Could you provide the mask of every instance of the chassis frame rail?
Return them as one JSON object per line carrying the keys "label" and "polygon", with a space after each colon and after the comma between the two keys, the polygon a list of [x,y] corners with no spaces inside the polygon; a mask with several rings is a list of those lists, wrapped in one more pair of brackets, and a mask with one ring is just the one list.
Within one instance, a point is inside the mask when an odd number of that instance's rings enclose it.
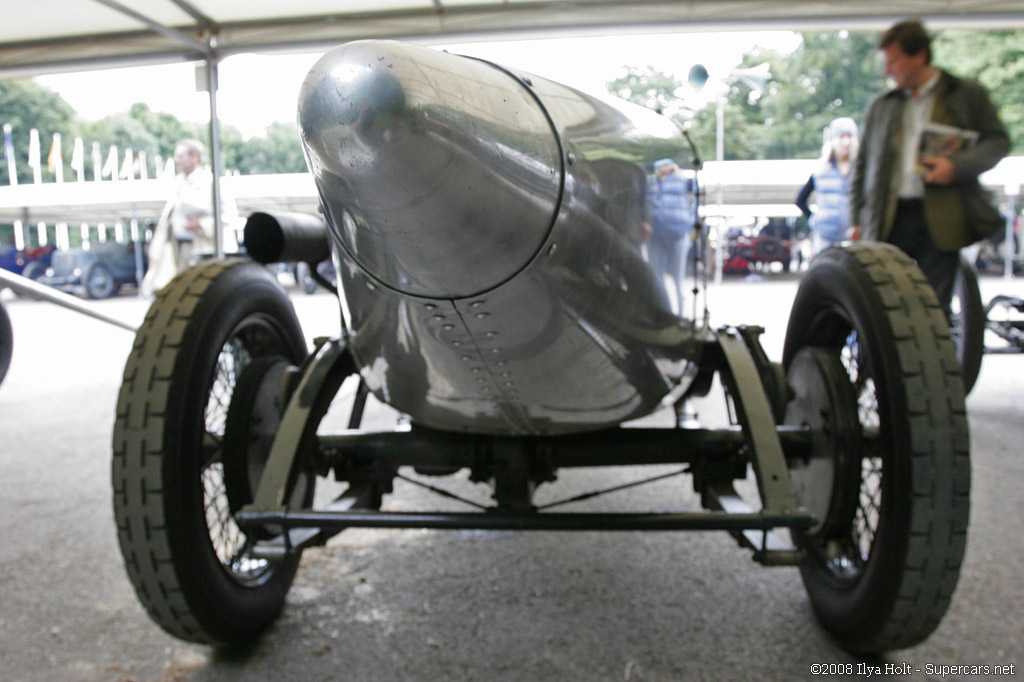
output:
{"label": "chassis frame rail", "polygon": [[[999,295],[992,298],[985,308],[986,328],[1006,342],[1006,346],[984,346],[984,354],[1017,354],[1024,353],[1024,318],[1011,319],[1009,315],[1011,310],[1018,314],[1024,314],[1024,299],[1006,295]],[[992,319],[992,311],[998,308],[1002,309],[1005,314],[1005,319]]]}
{"label": "chassis frame rail", "polygon": [[814,524],[813,516],[804,510],[787,514],[712,512],[648,513],[508,512],[493,510],[482,512],[397,512],[354,510],[350,511],[280,510],[267,512],[239,512],[235,518],[241,526],[256,525],[280,525],[287,528],[319,528],[341,530],[351,527],[378,528],[403,528],[501,530],[589,531],[596,530],[621,531],[652,531],[697,530],[701,531],[768,530],[776,528],[807,528]]}
{"label": "chassis frame rail", "polygon": [[[568,436],[486,436],[440,432],[416,426],[406,431],[371,433],[355,430],[317,436],[318,465],[324,475],[333,468],[336,478],[349,482],[349,490],[326,509],[287,509],[282,503],[286,482],[296,459],[293,445],[308,425],[312,407],[328,377],[351,362],[344,339],[322,340],[289,403],[252,503],[237,512],[236,521],[243,530],[277,528],[281,534],[273,541],[260,543],[259,552],[272,555],[320,543],[349,527],[507,530],[729,531],[741,545],[753,549],[755,561],[775,565],[799,563],[801,553],[770,532],[778,528],[812,528],[816,518],[797,504],[788,480],[786,458],[806,456],[812,448],[811,435],[801,428],[776,426],[768,396],[762,386],[756,333],[725,329],[714,342],[716,362],[736,400],[739,425],[720,429],[680,428],[617,428]],[[539,481],[552,480],[559,468],[667,464],[686,464],[706,511],[643,513],[621,512],[599,513],[542,512],[532,505],[532,491]],[[424,474],[448,474],[468,468],[474,481],[492,480],[497,506],[474,512],[379,512],[382,493],[388,492],[401,466],[410,466]],[[747,465],[752,465],[763,508],[755,510],[735,492],[732,481],[745,477]],[[354,411],[363,408],[358,399]]]}

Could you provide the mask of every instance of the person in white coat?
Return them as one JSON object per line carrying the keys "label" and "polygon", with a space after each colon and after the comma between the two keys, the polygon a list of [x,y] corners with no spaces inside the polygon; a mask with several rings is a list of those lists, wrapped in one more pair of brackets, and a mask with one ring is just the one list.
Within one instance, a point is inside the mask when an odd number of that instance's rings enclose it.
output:
{"label": "person in white coat", "polygon": [[149,266],[142,285],[143,295],[154,295],[177,274],[191,266],[194,257],[215,252],[215,233],[212,191],[213,174],[203,163],[205,148],[199,140],[187,139],[176,144],[174,159],[177,170],[173,194],[165,206],[148,247]]}

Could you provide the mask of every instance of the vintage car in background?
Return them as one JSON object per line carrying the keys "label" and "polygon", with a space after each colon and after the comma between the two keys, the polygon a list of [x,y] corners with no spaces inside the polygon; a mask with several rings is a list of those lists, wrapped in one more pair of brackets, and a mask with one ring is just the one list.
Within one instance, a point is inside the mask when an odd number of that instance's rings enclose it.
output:
{"label": "vintage car in background", "polygon": [[52,255],[55,250],[54,245],[31,247],[21,250],[9,245],[2,245],[0,249],[0,267],[16,274],[35,280],[42,276],[50,265]]}
{"label": "vintage car in background", "polygon": [[104,299],[110,297],[123,286],[137,286],[141,275],[145,272],[147,261],[144,247],[140,244],[138,250],[134,242],[126,243],[107,242],[93,245],[90,249],[73,249],[55,252],[52,257],[51,264],[44,274],[38,278],[39,282],[67,292],[83,291],[89,299]]}
{"label": "vintage car in background", "polygon": [[747,274],[756,269],[766,269],[773,263],[780,263],[784,272],[789,272],[796,248],[791,229],[783,220],[770,219],[766,225],[754,228],[753,233],[738,227],[730,228],[727,235],[728,241],[725,264],[724,274]]}

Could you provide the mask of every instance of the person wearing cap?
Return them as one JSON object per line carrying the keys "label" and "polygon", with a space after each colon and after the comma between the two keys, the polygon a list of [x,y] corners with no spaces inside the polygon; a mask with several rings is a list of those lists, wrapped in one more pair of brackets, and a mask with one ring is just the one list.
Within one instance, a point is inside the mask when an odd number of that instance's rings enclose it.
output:
{"label": "person wearing cap", "polygon": [[[998,163],[1010,150],[1010,141],[986,90],[978,82],[953,75],[931,65],[931,40],[920,21],[900,21],[885,32],[878,43],[885,65],[885,74],[893,80],[896,87],[873,98],[860,125],[860,149],[855,161],[850,189],[851,237],[892,243],[914,258],[937,294],[947,316],[959,267],[959,249],[998,229],[1002,221],[994,204],[988,200],[978,181],[978,176]],[[956,132],[965,142],[959,150],[947,155],[922,152],[922,133],[936,129],[938,123]]]}
{"label": "person wearing cap", "polygon": [[[821,162],[800,191],[795,203],[809,220],[812,233],[812,249],[814,256],[829,247],[846,239],[849,225],[849,186],[850,174],[857,149],[858,127],[852,118],[844,117],[833,120],[826,130]],[[808,201],[812,193],[815,193],[816,210],[812,211]]]}
{"label": "person wearing cap", "polygon": [[668,276],[675,301],[674,311],[681,314],[683,303],[683,283],[686,273],[686,266],[697,216],[696,185],[695,178],[685,175],[673,159],[664,158],[654,162],[654,173],[649,179],[645,209],[644,232],[649,235],[646,245],[647,258],[652,271],[659,286]]}

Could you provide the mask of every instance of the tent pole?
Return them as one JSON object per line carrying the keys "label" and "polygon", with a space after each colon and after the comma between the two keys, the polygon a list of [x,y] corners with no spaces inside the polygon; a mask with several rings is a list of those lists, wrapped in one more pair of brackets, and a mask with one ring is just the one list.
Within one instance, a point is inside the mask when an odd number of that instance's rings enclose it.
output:
{"label": "tent pole", "polygon": [[205,61],[209,99],[210,117],[210,154],[211,170],[214,181],[212,185],[213,198],[215,257],[221,260],[224,256],[224,242],[223,238],[225,226],[223,225],[221,179],[223,173],[220,143],[220,129],[217,105],[217,99],[219,83],[219,60],[214,49],[215,38],[211,36],[211,50]]}

